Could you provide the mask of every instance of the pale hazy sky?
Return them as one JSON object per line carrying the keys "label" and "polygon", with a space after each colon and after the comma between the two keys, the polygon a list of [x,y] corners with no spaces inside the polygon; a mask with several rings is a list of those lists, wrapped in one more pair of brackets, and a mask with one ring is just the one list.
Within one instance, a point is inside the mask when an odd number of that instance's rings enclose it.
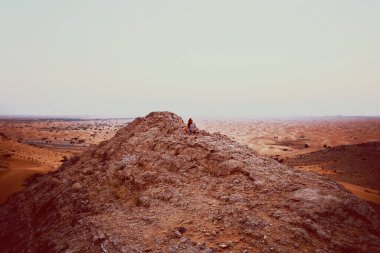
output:
{"label": "pale hazy sky", "polygon": [[380,115],[380,0],[336,0],[220,1],[194,1],[142,1],[102,1],[88,0],[42,1],[0,0],[0,114],[67,115],[139,116],[157,110],[169,110],[179,114],[209,117],[302,116],[329,115]]}

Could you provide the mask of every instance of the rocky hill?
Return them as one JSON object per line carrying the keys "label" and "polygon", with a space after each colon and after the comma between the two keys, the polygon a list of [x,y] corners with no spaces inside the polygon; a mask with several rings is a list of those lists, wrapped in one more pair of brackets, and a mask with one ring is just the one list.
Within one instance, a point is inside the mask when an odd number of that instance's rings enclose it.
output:
{"label": "rocky hill", "polygon": [[380,252],[380,230],[379,217],[366,203],[356,198],[335,182],[316,174],[303,172],[281,164],[271,159],[259,157],[249,148],[231,140],[223,135],[203,132],[193,135],[186,134],[184,130],[185,125],[180,117],[170,112],[154,112],[143,118],[138,118],[121,130],[111,139],[88,149],[79,157],[75,157],[63,165],[55,172],[31,178],[23,191],[14,195],[0,207],[0,252],[207,252]]}

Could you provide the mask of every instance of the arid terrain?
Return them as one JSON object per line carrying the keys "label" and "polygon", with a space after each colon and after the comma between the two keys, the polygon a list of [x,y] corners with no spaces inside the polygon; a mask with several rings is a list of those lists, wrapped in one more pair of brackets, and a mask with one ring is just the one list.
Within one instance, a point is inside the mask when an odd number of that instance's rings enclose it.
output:
{"label": "arid terrain", "polygon": [[[379,183],[380,167],[380,152],[377,144],[365,145],[365,143],[380,142],[380,118],[366,117],[326,117],[324,118],[307,118],[259,120],[200,120],[196,122],[199,128],[212,132],[220,132],[239,142],[247,145],[261,155],[267,156],[303,170],[319,173],[339,182],[359,197],[376,204],[380,205]],[[10,194],[21,189],[25,178],[34,173],[44,173],[55,169],[64,161],[75,154],[79,154],[88,146],[99,143],[112,137],[118,130],[133,119],[72,119],[2,118],[0,122],[0,187],[4,190],[0,191],[0,203],[4,201]],[[338,151],[335,147],[346,145]]]}
{"label": "arid terrain", "polygon": [[324,175],[340,183],[347,188],[360,197],[375,204],[380,205],[380,197],[379,193],[380,189],[380,142],[369,142],[367,143],[347,145],[343,145],[309,153],[291,158],[286,161],[287,164],[304,170],[316,172]]}
{"label": "arid terrain", "polygon": [[59,168],[46,174],[29,177],[24,189],[11,197],[0,206],[0,252],[201,252],[205,253],[220,252],[376,252],[380,252],[380,221],[377,212],[367,203],[354,196],[338,183],[317,173],[299,170],[259,154],[248,146],[235,141],[225,135],[202,130],[194,135],[184,132],[185,125],[181,118],[171,112],[154,112],[144,117],[138,118],[118,131],[111,139],[91,146],[63,163]]}
{"label": "arid terrain", "polygon": [[6,118],[0,119],[0,188],[2,189],[0,193],[0,203],[4,201],[10,194],[21,189],[23,182],[27,176],[36,173],[45,173],[49,171],[54,170],[64,161],[81,152],[89,146],[111,138],[120,127],[131,121],[131,119],[102,119],[98,120],[70,119]]}
{"label": "arid terrain", "polygon": [[288,158],[333,146],[356,144],[369,142],[380,141],[380,117],[317,117],[313,118],[275,119],[251,120],[203,120],[198,123],[199,127],[210,132],[219,132],[227,135],[238,142],[243,143],[256,150],[259,154],[273,157]]}
{"label": "arid terrain", "polygon": [[321,174],[338,182],[357,196],[375,205],[379,210],[380,202],[380,127],[380,118],[372,117],[318,117],[316,118],[306,118],[259,120],[244,120],[228,121],[204,120],[199,122],[200,128],[213,132],[220,132],[239,142],[247,145],[263,156],[267,156],[305,171],[310,171]]}

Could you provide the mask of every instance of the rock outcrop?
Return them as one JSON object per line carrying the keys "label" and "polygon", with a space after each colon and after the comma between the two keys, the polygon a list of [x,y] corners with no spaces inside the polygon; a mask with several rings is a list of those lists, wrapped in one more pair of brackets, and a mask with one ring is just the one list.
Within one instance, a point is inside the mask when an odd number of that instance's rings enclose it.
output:
{"label": "rock outcrop", "polygon": [[0,252],[224,252],[380,252],[380,228],[378,216],[366,203],[356,198],[337,183],[316,174],[303,172],[281,164],[271,159],[260,157],[248,147],[233,141],[224,135],[212,134],[202,131],[194,135],[185,134],[185,125],[180,117],[170,112],[154,112],[143,118],[138,118],[122,129],[111,139],[89,149],[80,156],[67,161],[55,172],[31,178],[23,191],[14,195],[0,207]]}

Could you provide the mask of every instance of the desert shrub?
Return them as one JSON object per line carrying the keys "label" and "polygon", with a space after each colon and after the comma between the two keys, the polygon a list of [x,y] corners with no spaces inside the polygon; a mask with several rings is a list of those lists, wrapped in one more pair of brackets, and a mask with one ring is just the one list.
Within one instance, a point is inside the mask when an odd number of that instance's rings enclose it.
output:
{"label": "desert shrub", "polygon": [[69,160],[70,164],[75,164],[78,160],[79,162],[80,157],[77,155],[75,155]]}
{"label": "desert shrub", "polygon": [[67,162],[69,159],[68,160],[67,156],[63,156],[61,160],[59,161],[62,162]]}

